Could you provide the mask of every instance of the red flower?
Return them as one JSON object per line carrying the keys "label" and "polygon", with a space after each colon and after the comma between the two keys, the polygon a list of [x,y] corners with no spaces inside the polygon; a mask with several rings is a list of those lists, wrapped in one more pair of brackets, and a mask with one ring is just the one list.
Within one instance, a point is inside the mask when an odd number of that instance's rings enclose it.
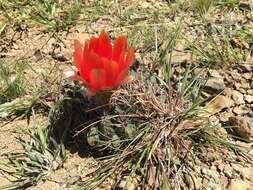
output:
{"label": "red flower", "polygon": [[74,53],[74,61],[77,68],[78,72],[72,73],[74,72],[66,74],[73,77],[73,79],[82,81],[88,88],[89,92],[88,93],[89,95],[93,95],[97,92],[103,90],[113,89],[125,83],[129,82],[133,78],[130,76],[128,76],[128,72],[129,68],[132,64],[135,58],[133,47],[127,50],[127,40],[125,36],[121,36],[115,39],[114,46],[111,45],[110,39],[107,33],[102,32],[99,37],[92,37],[88,42],[87,41],[82,49],[81,44],[78,40],[74,41],[75,52]]}

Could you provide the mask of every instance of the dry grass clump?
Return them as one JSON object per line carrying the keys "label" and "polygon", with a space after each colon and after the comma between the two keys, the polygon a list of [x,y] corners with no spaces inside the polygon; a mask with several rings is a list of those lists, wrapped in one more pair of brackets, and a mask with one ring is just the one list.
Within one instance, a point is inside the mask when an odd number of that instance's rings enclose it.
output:
{"label": "dry grass clump", "polygon": [[112,94],[110,101],[110,112],[101,117],[101,119],[89,125],[89,131],[87,137],[87,142],[94,148],[100,152],[106,153],[102,159],[103,163],[92,175],[85,183],[90,185],[91,190],[95,188],[105,181],[109,177],[114,179],[115,188],[126,175],[128,179],[125,187],[133,183],[133,179],[138,179],[135,185],[145,189],[155,189],[165,187],[176,186],[177,177],[177,172],[186,158],[190,151],[192,144],[188,136],[189,132],[198,131],[202,125],[207,124],[200,118],[191,119],[195,105],[184,97],[178,90],[174,89],[170,86],[166,86],[161,80],[154,76],[150,79],[148,77],[137,80],[133,83],[128,85],[126,89],[119,90]]}

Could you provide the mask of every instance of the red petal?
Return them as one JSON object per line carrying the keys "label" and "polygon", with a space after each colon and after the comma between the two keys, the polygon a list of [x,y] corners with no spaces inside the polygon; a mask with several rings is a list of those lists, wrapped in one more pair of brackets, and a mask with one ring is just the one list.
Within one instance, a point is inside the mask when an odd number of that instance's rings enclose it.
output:
{"label": "red petal", "polygon": [[91,69],[90,76],[90,83],[91,91],[95,92],[99,90],[101,90],[105,88],[106,80],[106,73],[104,69],[93,69],[92,71]]}
{"label": "red petal", "polygon": [[134,55],[135,52],[133,48],[129,48],[128,52],[127,53],[125,62],[124,66],[125,68],[129,68],[133,63],[135,58],[135,53]]}
{"label": "red petal", "polygon": [[89,44],[87,43],[85,43],[85,47],[84,45],[82,56],[84,57],[82,57],[82,61],[80,65],[79,66],[80,75],[84,80],[88,81],[88,76],[89,78],[88,71],[88,65],[86,60],[85,62],[88,50],[88,48]]}
{"label": "red petal", "polygon": [[122,84],[124,84],[124,80],[128,72],[128,69],[121,71],[118,75],[116,80],[115,81],[115,85],[118,86]]}
{"label": "red petal", "polygon": [[118,63],[120,71],[122,71],[125,67],[125,52],[122,52],[119,58]]}
{"label": "red petal", "polygon": [[80,70],[80,65],[82,64],[83,60],[83,55],[82,51],[81,44],[78,40],[74,40],[74,50],[75,48],[74,55],[74,63],[75,63],[78,70]]}
{"label": "red petal", "polygon": [[96,53],[92,52],[89,54],[88,53],[87,60],[88,66],[88,70],[89,72],[94,69],[102,69],[104,65],[103,66],[103,62],[102,60]]}
{"label": "red petal", "polygon": [[97,52],[99,45],[99,38],[93,37],[92,36],[89,42],[89,51],[92,51]]}
{"label": "red petal", "polygon": [[117,62],[118,62],[119,59],[121,54],[122,54],[123,51],[124,53],[127,45],[127,40],[125,36],[121,36],[115,39],[115,41],[113,51],[113,60]]}
{"label": "red petal", "polygon": [[103,32],[102,32],[99,38],[99,45],[96,53],[100,56],[110,59],[112,58],[112,46],[110,40],[110,39],[107,33]]}
{"label": "red petal", "polygon": [[103,59],[104,63],[104,67],[106,74],[106,86],[109,88],[113,88],[115,85],[115,81],[117,78],[117,76],[119,72],[119,68],[118,64],[114,61],[111,60],[111,61],[107,59]]}

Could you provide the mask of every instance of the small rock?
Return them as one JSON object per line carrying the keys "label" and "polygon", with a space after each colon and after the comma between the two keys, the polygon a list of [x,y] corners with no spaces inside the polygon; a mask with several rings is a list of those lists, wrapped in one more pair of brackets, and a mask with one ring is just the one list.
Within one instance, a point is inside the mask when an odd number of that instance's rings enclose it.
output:
{"label": "small rock", "polygon": [[221,95],[220,95],[218,96],[217,96],[212,100],[210,102],[206,107],[205,110],[206,112],[201,116],[210,116],[219,112],[226,108],[228,108],[232,106],[233,102],[231,99],[225,96]]}
{"label": "small rock", "polygon": [[37,49],[34,53],[34,54],[36,61],[37,62],[38,62],[44,58],[44,53],[39,49]]}
{"label": "small rock", "polygon": [[223,190],[227,189],[224,187],[227,187],[229,183],[229,179],[223,175],[220,175],[220,181],[222,182]]}
{"label": "small rock", "polygon": [[249,154],[253,156],[253,149],[249,151]]}
{"label": "small rock", "polygon": [[219,78],[223,78],[217,70],[212,70],[214,69],[210,70],[209,71],[209,75],[212,77]]}
{"label": "small rock", "polygon": [[204,89],[212,93],[215,92],[213,93],[218,93],[224,90],[225,88],[225,84],[223,78],[211,77],[207,80],[207,81],[204,87]]}
{"label": "small rock", "polygon": [[[253,95],[253,90],[253,86],[251,87],[252,89],[248,90],[247,89],[247,94],[252,95]],[[253,84],[253,83],[252,82],[252,84]]]}
{"label": "small rock", "polygon": [[243,77],[247,80],[251,79],[252,78],[252,74],[250,73],[243,73]]}
{"label": "small rock", "polygon": [[220,160],[216,167],[217,167],[217,171],[219,172],[223,172],[224,168],[224,162],[223,164],[222,160]]}
{"label": "small rock", "polygon": [[239,82],[235,82],[234,84],[234,88],[237,90],[239,90],[241,87],[241,83]]}
{"label": "small rock", "polygon": [[224,166],[224,171],[223,172],[227,178],[232,179],[233,177],[233,168],[229,165],[228,164]]}
{"label": "small rock", "polygon": [[58,61],[63,62],[68,61],[68,60],[63,54],[59,53],[54,53],[53,55],[52,53],[52,58]]}
{"label": "small rock", "polygon": [[247,190],[248,188],[248,184],[245,182],[241,180],[232,180],[229,185],[228,188],[228,190]]}
{"label": "small rock", "polygon": [[233,90],[232,93],[232,98],[234,101],[236,105],[243,104],[244,102],[243,94],[235,90]]}
{"label": "small rock", "polygon": [[244,94],[246,94],[246,90],[248,89],[240,88],[239,87],[238,91]]}
{"label": "small rock", "polygon": [[223,92],[223,95],[229,98],[231,98],[232,94],[232,91],[234,91],[230,88],[225,88]]}
{"label": "small rock", "polygon": [[246,142],[250,142],[253,141],[253,122],[249,121],[251,120],[246,117],[237,116],[233,117],[230,117],[229,120],[230,126],[235,126],[231,128],[231,132],[236,136],[241,138],[239,139],[246,141]]}
{"label": "small rock", "polygon": [[202,184],[201,181],[202,181],[201,177],[196,177],[198,178],[194,178],[195,188],[196,189],[201,189]]}
{"label": "small rock", "polygon": [[221,122],[225,122],[229,121],[229,119],[233,114],[229,112],[225,111],[219,114],[219,119]]}
{"label": "small rock", "polygon": [[234,107],[232,111],[234,112],[232,113],[235,113],[237,115],[242,115],[247,114],[249,110],[244,106],[236,106],[238,107]]}
{"label": "small rock", "polygon": [[182,52],[178,51],[174,51],[172,54],[172,59],[174,63],[181,63],[185,62],[183,63],[187,63],[191,60],[191,56],[193,56],[189,53]]}
{"label": "small rock", "polygon": [[239,8],[245,10],[245,9],[250,11],[253,10],[253,8],[251,2],[252,1],[241,1],[239,4]]}
{"label": "small rock", "polygon": [[207,178],[203,178],[202,183],[203,187],[208,187],[209,180]]}
{"label": "small rock", "polygon": [[247,103],[253,103],[253,96],[251,95],[245,95],[244,98]]}
{"label": "small rock", "polygon": [[240,164],[231,163],[232,168],[237,172],[240,174],[243,168]]}
{"label": "small rock", "polygon": [[239,72],[244,73],[253,71],[253,69],[252,65],[248,64],[242,64],[244,63],[240,64],[237,64],[233,65],[233,68],[237,69]]}
{"label": "small rock", "polygon": [[246,81],[243,80],[241,81],[242,85],[241,83],[241,88],[246,89],[246,90],[250,89],[250,84]]}
{"label": "small rock", "polygon": [[247,168],[243,168],[241,171],[241,173],[244,179],[246,179],[253,180],[253,167],[249,167]]}

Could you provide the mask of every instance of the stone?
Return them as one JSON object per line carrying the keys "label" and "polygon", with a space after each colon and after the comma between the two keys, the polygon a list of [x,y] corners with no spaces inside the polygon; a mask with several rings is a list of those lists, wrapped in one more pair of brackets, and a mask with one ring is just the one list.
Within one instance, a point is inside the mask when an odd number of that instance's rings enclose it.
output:
{"label": "stone", "polygon": [[218,171],[219,172],[223,172],[224,168],[224,164],[222,159],[217,160],[215,163],[217,172]]}
{"label": "stone", "polygon": [[230,190],[248,190],[248,186],[249,186],[246,182],[238,179],[239,180],[231,180],[230,184],[229,184],[227,189]]}
{"label": "stone", "polygon": [[232,90],[232,98],[237,106],[238,105],[245,103],[244,102],[244,98],[243,94],[235,90]]}
{"label": "stone", "polygon": [[245,95],[244,98],[246,103],[253,103],[253,96],[251,95]]}
{"label": "stone", "polygon": [[252,74],[250,73],[243,73],[243,78],[247,80],[251,79],[252,78]]}
{"label": "stone", "polygon": [[243,167],[239,164],[233,163],[231,163],[232,168],[238,173],[241,174],[242,172]]}
{"label": "stone", "polygon": [[243,168],[241,171],[241,173],[244,179],[246,179],[253,180],[253,167],[246,167],[248,168]]}
{"label": "stone", "polygon": [[223,190],[225,190],[229,183],[229,179],[223,175],[220,175],[220,180],[222,183]]}
{"label": "stone", "polygon": [[247,117],[238,116],[234,116],[229,118],[229,125],[234,127],[230,128],[231,133],[240,138],[240,140],[247,141],[245,142],[249,142],[253,141],[253,122]]}
{"label": "stone", "polygon": [[253,10],[253,4],[252,6],[253,3],[251,1],[241,0],[239,4],[239,8],[245,10],[245,9],[250,11]]}
{"label": "stone", "polygon": [[234,91],[230,88],[225,88],[223,92],[223,95],[229,98],[231,98],[232,94],[232,91]]}
{"label": "stone", "polygon": [[211,69],[210,71],[209,69],[209,75],[212,77],[219,78],[223,78],[217,70],[215,70]]}
{"label": "stone", "polygon": [[223,109],[231,107],[233,105],[233,101],[229,98],[225,96],[221,95],[216,96],[214,99],[213,98],[210,102],[206,107],[205,110],[205,112],[200,115],[203,116],[210,116],[215,114],[223,110]]}
{"label": "stone", "polygon": [[229,112],[225,111],[219,114],[219,120],[222,122],[227,122],[229,119],[233,114]]}
{"label": "stone", "polygon": [[177,51],[175,51],[172,53],[172,57],[173,63],[186,63],[190,62],[191,58],[192,60],[191,56],[193,56],[189,53]]}
{"label": "stone", "polygon": [[234,178],[233,177],[233,169],[230,165],[226,164],[224,167],[223,172],[226,177],[230,179]]}
{"label": "stone", "polygon": [[242,115],[247,114],[249,110],[244,106],[237,106],[235,107],[234,107],[232,111],[234,112],[232,113],[235,113],[237,115]]}
{"label": "stone", "polygon": [[245,91],[246,90],[250,89],[250,85],[247,81],[241,80],[241,89],[242,87]]}
{"label": "stone", "polygon": [[246,90],[248,89],[240,88],[239,87],[238,91],[244,94],[246,94],[247,91]]}
{"label": "stone", "polygon": [[225,88],[225,84],[223,78],[211,77],[207,80],[207,81],[205,85],[204,84],[204,88],[207,92],[208,91],[212,93],[218,93],[222,92]]}
{"label": "stone", "polygon": [[203,187],[208,187],[209,180],[205,178],[203,178],[202,183]]}
{"label": "stone", "polygon": [[234,84],[234,88],[237,90],[239,90],[241,87],[241,83],[239,82],[235,82]]}
{"label": "stone", "polygon": [[[251,90],[247,90],[247,94],[252,95],[253,97],[253,89],[250,89]],[[253,86],[251,87],[252,88],[253,88]],[[253,84],[253,83],[252,82],[252,84]]]}
{"label": "stone", "polygon": [[233,68],[237,69],[240,73],[244,73],[253,71],[253,68],[251,64],[247,64],[243,63],[241,64],[237,64],[233,65]]}

